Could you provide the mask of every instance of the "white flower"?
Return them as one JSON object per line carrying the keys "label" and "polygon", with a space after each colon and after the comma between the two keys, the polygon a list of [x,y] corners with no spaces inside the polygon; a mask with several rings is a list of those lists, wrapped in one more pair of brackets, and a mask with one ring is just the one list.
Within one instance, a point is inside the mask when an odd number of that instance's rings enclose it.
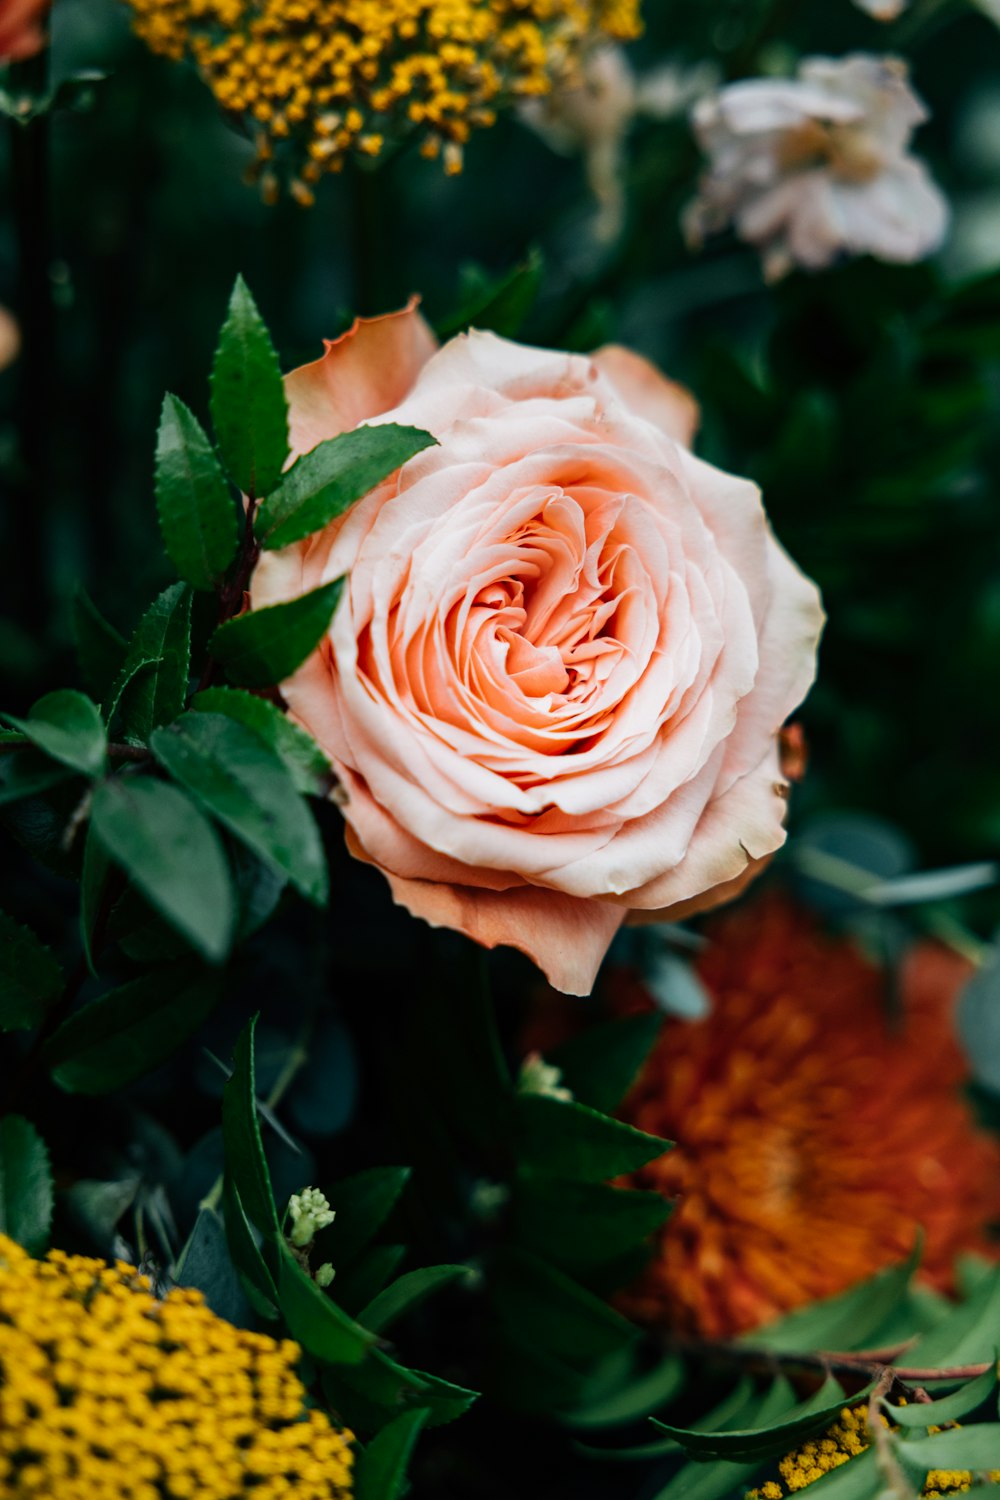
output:
{"label": "white flower", "polygon": [[524,102],[520,116],[554,150],[567,154],[582,152],[589,186],[599,207],[593,231],[597,239],[606,243],[616,238],[623,226],[625,209],[625,144],[634,120],[641,115],[662,119],[685,112],[698,97],[717,84],[719,74],[711,63],[688,69],[670,63],[637,78],[621,45],[606,44],[592,48],[583,61],[582,69],[568,84],[539,99]]}
{"label": "white flower", "polygon": [[315,1273],[315,1282],[321,1289],[325,1289],[333,1282],[335,1275],[335,1271],[332,1263],[327,1262],[319,1266]]}
{"label": "white flower", "polygon": [[573,1102],[573,1093],[569,1088],[562,1086],[562,1071],[557,1067],[547,1063],[538,1052],[531,1052],[524,1057],[521,1067],[518,1082],[519,1092],[538,1095],[558,1100],[562,1102]]}
{"label": "white flower", "polygon": [[890,21],[899,17],[909,4],[909,0],[853,0],[856,5],[878,20],[883,21]]}
{"label": "white flower", "polygon": [[908,263],[925,258],[941,244],[950,218],[947,203],[923,164],[908,152],[913,129],[927,118],[926,108],[909,85],[906,64],[898,59],[858,54],[839,59],[804,59],[794,80],[757,79],[734,84],[700,101],[692,115],[696,136],[709,157],[709,168],[684,221],[690,243],[698,246],[706,235],[731,223],[741,238],[760,247],[768,280],[782,276],[794,265],[815,269],[827,266],[841,254],[869,254],[886,261]]}
{"label": "white flower", "polygon": [[289,1201],[288,1212],[292,1222],[291,1232],[288,1237],[292,1245],[301,1248],[310,1244],[316,1233],[333,1222],[335,1214],[324,1194],[318,1189],[307,1187],[299,1194],[293,1194]]}

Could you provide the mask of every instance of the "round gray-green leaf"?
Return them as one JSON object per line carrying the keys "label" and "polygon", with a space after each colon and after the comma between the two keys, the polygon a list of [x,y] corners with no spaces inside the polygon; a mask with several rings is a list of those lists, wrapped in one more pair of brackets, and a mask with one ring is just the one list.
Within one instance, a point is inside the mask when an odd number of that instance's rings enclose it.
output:
{"label": "round gray-green leaf", "polygon": [[20,1116],[10,1115],[0,1121],[0,1230],[34,1255],[42,1254],[46,1246],[53,1211],[54,1193],[48,1153],[44,1143],[34,1126]]}

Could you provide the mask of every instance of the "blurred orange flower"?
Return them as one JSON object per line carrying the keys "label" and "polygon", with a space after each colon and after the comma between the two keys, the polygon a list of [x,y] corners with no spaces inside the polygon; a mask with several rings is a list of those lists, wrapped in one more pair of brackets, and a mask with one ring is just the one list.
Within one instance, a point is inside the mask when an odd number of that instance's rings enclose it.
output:
{"label": "blurred orange flower", "polygon": [[45,24],[52,0],[0,0],[0,62],[23,60],[39,52],[45,44],[46,36]]}
{"label": "blurred orange flower", "polygon": [[[678,1147],[638,1173],[632,1183],[680,1200],[642,1277],[622,1300],[638,1320],[721,1338],[753,1328],[801,1304],[835,1294],[909,1254],[918,1224],[926,1234],[922,1274],[940,1290],[950,1289],[954,1256],[965,1250],[990,1251],[985,1226],[1000,1218],[1000,1144],[975,1126],[961,1092],[968,1071],[953,1035],[952,1006],[971,966],[944,947],[926,941],[913,948],[902,968],[900,1016],[893,1020],[886,1006],[886,976],[851,941],[827,935],[814,919],[781,897],[770,896],[718,919],[697,968],[715,1003],[711,1015],[697,1023],[670,1019],[623,1112],[630,1123],[678,1142]],[[637,1010],[651,1003],[634,973],[620,968],[610,976],[618,1010]]]}

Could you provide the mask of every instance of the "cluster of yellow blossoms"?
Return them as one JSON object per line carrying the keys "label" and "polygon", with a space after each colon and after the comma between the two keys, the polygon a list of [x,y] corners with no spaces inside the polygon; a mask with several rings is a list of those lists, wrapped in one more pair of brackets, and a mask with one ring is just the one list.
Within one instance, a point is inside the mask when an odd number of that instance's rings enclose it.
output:
{"label": "cluster of yellow blossoms", "polygon": [[[782,1459],[779,1466],[782,1483],[770,1480],[749,1493],[746,1500],[785,1500],[787,1496],[806,1488],[829,1472],[865,1451],[870,1445],[866,1406],[843,1407],[837,1421],[820,1436],[808,1442]],[[922,1491],[927,1500],[937,1500],[969,1490],[973,1483],[972,1473],[965,1471],[931,1470]],[[989,1473],[990,1482],[1000,1481],[1000,1473]],[[935,1433],[940,1428],[932,1427],[928,1430]]]}
{"label": "cluster of yellow blossoms", "polygon": [[499,106],[513,99],[544,94],[573,74],[585,48],[600,37],[630,39],[639,33],[638,0],[129,0],[137,31],[152,50],[176,59],[193,58],[223,109],[246,119],[256,134],[259,178],[266,198],[277,192],[277,178],[271,166],[276,143],[289,137],[304,148],[292,186],[299,200],[310,201],[312,185],[328,170],[339,170],[350,152],[377,158],[387,142],[417,133],[425,156],[443,155],[446,171],[460,170],[463,146],[474,128],[493,124]]}
{"label": "cluster of yellow blossoms", "polygon": [[0,1235],[0,1500],[231,1500],[244,1495],[265,1500],[346,1500],[351,1494],[352,1434],[338,1431],[321,1411],[305,1410],[305,1391],[294,1369],[300,1352],[296,1344],[237,1329],[214,1315],[195,1291],[174,1290],[162,1301],[152,1296],[147,1279],[128,1266],[54,1252],[36,1262],[10,1240]]}

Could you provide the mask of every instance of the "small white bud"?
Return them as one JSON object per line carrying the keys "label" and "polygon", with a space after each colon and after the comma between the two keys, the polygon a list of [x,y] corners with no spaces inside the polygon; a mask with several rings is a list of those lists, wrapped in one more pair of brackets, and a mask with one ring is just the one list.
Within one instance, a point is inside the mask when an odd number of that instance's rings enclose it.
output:
{"label": "small white bud", "polygon": [[335,1214],[324,1194],[318,1189],[307,1187],[299,1194],[293,1194],[289,1201],[288,1210],[292,1226],[288,1237],[293,1246],[301,1249],[311,1243],[316,1233],[333,1222]]}
{"label": "small white bud", "polygon": [[573,1092],[562,1084],[562,1071],[556,1066],[546,1063],[543,1057],[537,1052],[531,1052],[524,1059],[521,1066],[518,1082],[519,1092],[538,1095],[566,1102],[573,1102]]}
{"label": "small white bud", "polygon": [[335,1276],[335,1270],[330,1262],[322,1264],[316,1271],[314,1278],[317,1285],[321,1288],[325,1289],[331,1284]]}

